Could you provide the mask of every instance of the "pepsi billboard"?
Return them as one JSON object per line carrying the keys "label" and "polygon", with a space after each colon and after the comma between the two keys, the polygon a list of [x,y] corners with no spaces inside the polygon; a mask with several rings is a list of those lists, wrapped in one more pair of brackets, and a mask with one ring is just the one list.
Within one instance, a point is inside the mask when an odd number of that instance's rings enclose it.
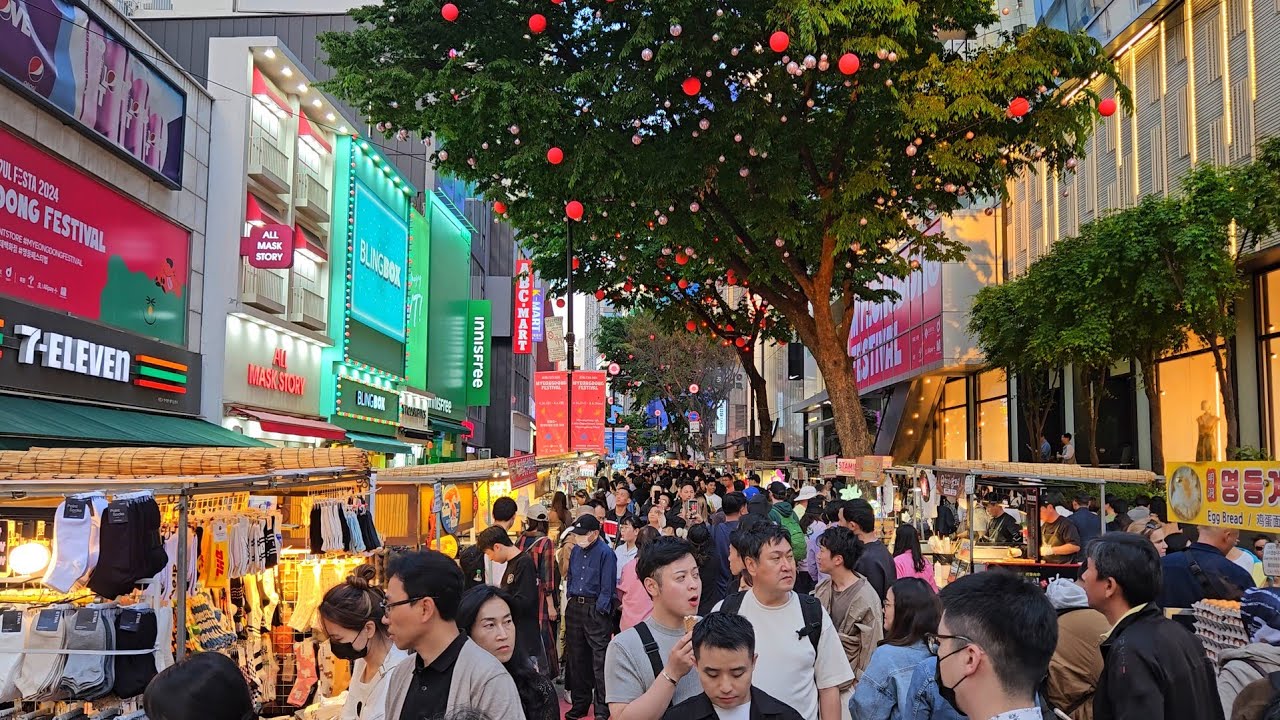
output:
{"label": "pepsi billboard", "polygon": [[163,76],[134,49],[82,6],[61,0],[0,0],[0,80],[71,123],[74,127],[144,169],[149,174],[173,188],[181,188],[186,106],[186,93]]}

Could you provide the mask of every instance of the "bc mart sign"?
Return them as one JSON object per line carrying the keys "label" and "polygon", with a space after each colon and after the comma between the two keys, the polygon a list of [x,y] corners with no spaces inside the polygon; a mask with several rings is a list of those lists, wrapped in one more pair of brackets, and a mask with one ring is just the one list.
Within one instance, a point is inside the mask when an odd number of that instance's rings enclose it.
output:
{"label": "bc mart sign", "polygon": [[531,354],[533,347],[533,269],[531,260],[522,258],[517,260],[515,268],[516,278],[516,289],[513,302],[513,354]]}
{"label": "bc mart sign", "polygon": [[1273,532],[1280,528],[1280,463],[1264,462],[1182,463],[1166,463],[1168,507],[1171,513],[1170,521],[1203,525],[1216,525],[1260,532]]}

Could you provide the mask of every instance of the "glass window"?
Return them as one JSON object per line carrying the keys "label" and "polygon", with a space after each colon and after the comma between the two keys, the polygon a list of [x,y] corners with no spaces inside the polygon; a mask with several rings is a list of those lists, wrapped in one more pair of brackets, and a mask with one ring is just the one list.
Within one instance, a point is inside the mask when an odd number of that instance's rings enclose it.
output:
{"label": "glass window", "polygon": [[979,402],[1007,396],[1007,383],[1005,371],[999,368],[982,373],[978,376],[979,388]]}
{"label": "glass window", "polygon": [[1259,290],[1261,297],[1262,318],[1259,329],[1260,334],[1268,334],[1280,332],[1280,269],[1262,274],[1258,279]]}
{"label": "glass window", "polygon": [[945,384],[944,389],[942,407],[947,408],[962,406],[966,404],[966,379],[962,377],[949,380]]}
{"label": "glass window", "polygon": [[1226,432],[1217,377],[1211,353],[1205,352],[1160,362],[1161,409],[1165,458],[1170,461],[1181,460],[1225,460]]}
{"label": "glass window", "polygon": [[978,403],[978,439],[980,459],[994,461],[1010,461],[1010,454],[1008,424],[1008,407],[1007,398],[1001,398]]}
{"label": "glass window", "polygon": [[1269,437],[1268,449],[1274,454],[1276,448],[1280,446],[1280,392],[1277,392],[1277,386],[1280,382],[1280,338],[1270,338],[1262,341],[1263,354],[1261,360],[1263,374],[1265,406],[1264,414],[1266,418]]}
{"label": "glass window", "polygon": [[940,444],[938,456],[941,459],[954,459],[959,460],[968,458],[967,443],[967,409],[963,404],[958,407],[944,410],[940,414],[940,423],[939,428]]}
{"label": "glass window", "polygon": [[274,140],[278,139],[280,130],[280,119],[267,104],[260,100],[255,99],[252,103],[253,136],[265,136]]}

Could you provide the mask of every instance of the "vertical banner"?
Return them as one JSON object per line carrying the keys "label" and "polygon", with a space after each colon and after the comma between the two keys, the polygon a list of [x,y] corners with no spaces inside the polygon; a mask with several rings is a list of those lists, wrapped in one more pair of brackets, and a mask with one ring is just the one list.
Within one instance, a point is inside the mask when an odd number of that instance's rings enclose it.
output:
{"label": "vertical banner", "polygon": [[603,371],[578,371],[573,373],[572,412],[572,438],[571,451],[603,451],[605,444],[604,431],[605,419],[607,374]]}
{"label": "vertical banner", "polygon": [[535,283],[532,289],[532,342],[536,344],[544,341],[544,294],[539,282]]}
{"label": "vertical banner", "polygon": [[535,372],[533,392],[537,430],[535,452],[538,457],[565,453],[569,451],[568,402],[568,380],[565,372]]}
{"label": "vertical banner", "polygon": [[491,300],[470,300],[468,318],[469,328],[469,375],[466,393],[466,406],[486,407],[490,404],[491,368]]}
{"label": "vertical banner", "polygon": [[512,341],[514,354],[531,354],[533,347],[533,269],[531,259],[520,258],[515,263],[515,292],[513,296],[513,330]]}

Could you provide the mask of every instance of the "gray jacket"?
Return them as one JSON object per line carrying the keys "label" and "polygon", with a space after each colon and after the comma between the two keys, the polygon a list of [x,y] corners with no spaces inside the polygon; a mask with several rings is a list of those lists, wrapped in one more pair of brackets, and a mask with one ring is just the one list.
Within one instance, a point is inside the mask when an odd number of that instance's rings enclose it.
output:
{"label": "gray jacket", "polygon": [[[455,664],[447,704],[450,710],[459,707],[471,707],[484,713],[487,717],[502,720],[525,720],[517,689],[511,676],[496,658],[468,638],[463,645]],[[399,720],[416,666],[417,655],[413,654],[392,671],[389,678],[385,718],[389,720]]]}

